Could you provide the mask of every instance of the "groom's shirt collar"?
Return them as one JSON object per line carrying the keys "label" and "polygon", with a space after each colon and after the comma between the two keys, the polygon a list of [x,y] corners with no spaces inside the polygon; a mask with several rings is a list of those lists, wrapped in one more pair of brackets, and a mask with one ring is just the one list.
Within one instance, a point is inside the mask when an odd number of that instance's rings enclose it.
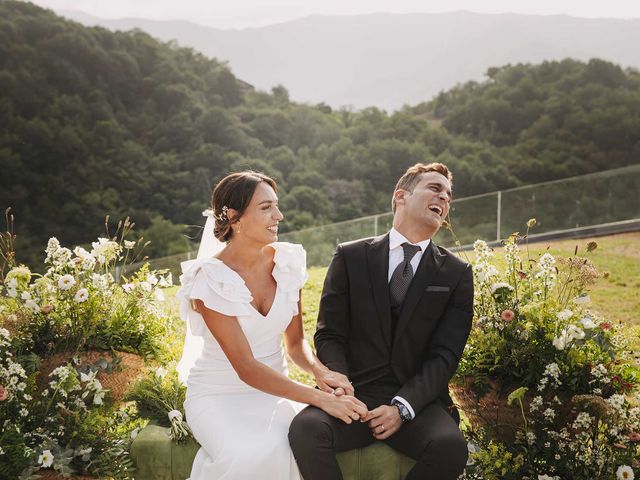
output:
{"label": "groom's shirt collar", "polygon": [[429,239],[424,240],[415,244],[411,242],[399,232],[395,228],[391,228],[389,235],[389,247],[391,251],[399,247],[404,243],[409,243],[414,245],[418,245],[421,249],[420,253],[424,253],[429,244],[431,240]]}
{"label": "groom's shirt collar", "polygon": [[[398,265],[404,261],[404,253],[401,245],[406,242],[411,243],[399,232],[396,229],[392,228],[389,234],[389,251],[388,282]],[[428,239],[415,244],[421,248],[413,257],[410,263],[414,272],[416,272],[420,263],[423,254],[430,243],[430,239]]]}

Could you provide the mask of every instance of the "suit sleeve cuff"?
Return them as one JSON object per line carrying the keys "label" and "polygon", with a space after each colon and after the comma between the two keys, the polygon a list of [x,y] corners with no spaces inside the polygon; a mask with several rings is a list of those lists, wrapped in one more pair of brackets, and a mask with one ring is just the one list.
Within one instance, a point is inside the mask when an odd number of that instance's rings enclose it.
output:
{"label": "suit sleeve cuff", "polygon": [[408,410],[411,416],[411,420],[415,418],[415,413],[412,407],[408,401],[403,398],[399,396],[395,396],[392,400],[398,401],[399,402],[403,404]]}

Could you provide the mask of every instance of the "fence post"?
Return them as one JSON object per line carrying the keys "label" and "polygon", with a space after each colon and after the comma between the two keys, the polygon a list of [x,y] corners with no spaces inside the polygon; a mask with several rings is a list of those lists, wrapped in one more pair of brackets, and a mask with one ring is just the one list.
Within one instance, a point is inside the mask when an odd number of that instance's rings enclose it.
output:
{"label": "fence post", "polygon": [[496,237],[496,241],[500,241],[501,237],[501,202],[502,192],[498,190],[497,195],[497,220]]}

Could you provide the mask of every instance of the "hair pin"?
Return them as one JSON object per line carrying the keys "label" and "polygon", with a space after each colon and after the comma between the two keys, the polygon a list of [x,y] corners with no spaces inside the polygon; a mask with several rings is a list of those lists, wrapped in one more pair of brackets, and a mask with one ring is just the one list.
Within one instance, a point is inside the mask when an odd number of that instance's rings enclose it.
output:
{"label": "hair pin", "polygon": [[225,222],[223,221],[228,220],[228,208],[225,204],[225,206],[223,206],[220,213],[216,215],[214,213],[214,218],[220,222]]}

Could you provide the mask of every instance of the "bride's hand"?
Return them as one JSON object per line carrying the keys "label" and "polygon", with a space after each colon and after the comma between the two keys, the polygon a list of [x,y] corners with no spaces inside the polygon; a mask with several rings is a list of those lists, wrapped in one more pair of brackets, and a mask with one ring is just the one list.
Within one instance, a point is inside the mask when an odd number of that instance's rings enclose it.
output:
{"label": "bride's hand", "polygon": [[367,416],[368,410],[366,405],[355,397],[347,395],[338,396],[332,395],[326,395],[319,406],[323,410],[330,415],[341,420],[347,424],[351,424],[353,421],[357,421]]}
{"label": "bride's hand", "polygon": [[[336,390],[338,390],[339,395],[344,394],[352,396],[354,395],[354,389],[346,376],[338,372],[330,370],[325,367],[316,372],[315,375],[316,382],[319,388],[324,391],[330,393],[337,393]],[[338,389],[342,389],[341,393]]]}

